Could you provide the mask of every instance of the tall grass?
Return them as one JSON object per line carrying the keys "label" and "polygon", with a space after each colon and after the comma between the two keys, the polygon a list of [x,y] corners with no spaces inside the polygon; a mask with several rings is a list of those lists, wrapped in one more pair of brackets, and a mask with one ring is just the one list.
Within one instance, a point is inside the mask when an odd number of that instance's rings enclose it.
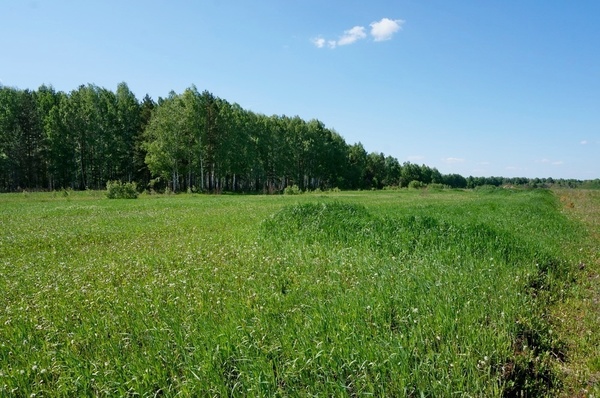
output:
{"label": "tall grass", "polygon": [[349,193],[280,197],[141,196],[137,201],[110,201],[93,194],[2,196],[0,210],[0,396],[43,396],[353,396],[372,394],[379,396],[499,396],[523,391],[531,393],[550,392],[557,387],[547,360],[557,345],[543,318],[545,301],[561,290],[556,287],[568,280],[569,258],[560,252],[560,235],[574,236],[575,229],[559,212],[554,198],[549,192],[421,192]]}

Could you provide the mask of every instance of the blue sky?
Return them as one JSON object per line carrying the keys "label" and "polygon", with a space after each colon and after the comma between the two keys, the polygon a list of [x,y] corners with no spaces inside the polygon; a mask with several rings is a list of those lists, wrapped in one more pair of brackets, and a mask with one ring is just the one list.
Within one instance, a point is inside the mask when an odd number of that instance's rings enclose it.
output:
{"label": "blue sky", "polygon": [[192,84],[254,112],[319,119],[344,137],[348,143],[362,142],[368,152],[381,152],[405,161],[436,167],[442,172],[476,176],[537,177],[591,179],[600,177],[600,1],[524,1],[284,0],[124,1],[6,0],[0,1],[0,83],[6,86],[35,89],[45,82],[64,92],[90,82],[113,90],[124,80],[140,100],[147,93],[156,99],[172,90],[179,93]]}

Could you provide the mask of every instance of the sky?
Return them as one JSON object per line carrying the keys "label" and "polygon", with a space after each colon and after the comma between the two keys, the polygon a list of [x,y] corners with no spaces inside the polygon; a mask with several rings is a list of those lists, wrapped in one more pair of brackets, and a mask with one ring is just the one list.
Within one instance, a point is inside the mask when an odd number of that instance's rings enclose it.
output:
{"label": "sky", "polygon": [[600,1],[526,0],[479,1],[415,0],[170,0],[0,0],[0,85],[34,90],[44,83],[66,93],[88,83],[114,90],[124,81],[140,100],[147,94],[156,100],[174,91],[179,94],[192,85],[256,113],[317,119],[338,133],[350,144],[361,142],[368,152],[382,152],[398,159],[437,168],[441,173],[481,176],[600,179]]}

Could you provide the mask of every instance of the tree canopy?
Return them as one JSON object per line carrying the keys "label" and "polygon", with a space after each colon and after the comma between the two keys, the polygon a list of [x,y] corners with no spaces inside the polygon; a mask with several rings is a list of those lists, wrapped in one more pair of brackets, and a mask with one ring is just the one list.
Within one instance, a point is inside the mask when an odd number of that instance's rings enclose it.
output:
{"label": "tree canopy", "polygon": [[[337,132],[316,119],[306,121],[297,116],[274,115],[269,116],[252,112],[218,97],[207,91],[200,92],[193,85],[180,94],[173,92],[156,102],[147,95],[140,102],[124,83],[120,83],[115,92],[91,84],[83,85],[68,93],[58,92],[46,85],[35,91],[0,86],[0,191],[14,191],[24,189],[102,189],[110,181],[136,182],[139,187],[151,189],[192,190],[214,192],[282,192],[286,187],[296,185],[302,190],[337,188],[344,189],[379,189],[392,186],[407,187],[412,181],[458,188],[472,188],[483,185],[524,184],[539,186],[558,182],[551,179],[508,179],[500,177],[464,177],[458,174],[442,175],[437,169],[406,162],[402,164],[394,157],[380,153],[368,153],[361,143],[348,144]],[[566,185],[578,184],[582,181],[561,181]]]}

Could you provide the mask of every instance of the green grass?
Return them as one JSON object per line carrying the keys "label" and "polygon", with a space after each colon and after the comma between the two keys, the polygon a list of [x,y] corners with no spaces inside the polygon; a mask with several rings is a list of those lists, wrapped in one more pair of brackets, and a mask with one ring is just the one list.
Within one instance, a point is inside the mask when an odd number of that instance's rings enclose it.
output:
{"label": "green grass", "polygon": [[555,190],[564,206],[563,212],[583,225],[589,233],[582,239],[573,240],[568,246],[569,252],[577,253],[579,270],[577,280],[566,299],[552,305],[551,312],[553,326],[562,337],[568,349],[568,362],[561,367],[562,377],[565,381],[564,396],[600,396],[600,334],[596,332],[600,329],[600,266],[600,212],[600,190],[567,190]]}
{"label": "green grass", "polygon": [[0,365],[0,396],[216,396],[498,396],[524,393],[550,394],[560,387],[550,361],[562,349],[545,318],[547,305],[562,298],[577,257],[561,250],[566,240],[580,239],[582,231],[561,213],[559,203],[551,192],[498,190],[490,192],[404,190],[279,196],[141,196],[135,201],[105,199],[102,192],[8,194],[0,195]]}

